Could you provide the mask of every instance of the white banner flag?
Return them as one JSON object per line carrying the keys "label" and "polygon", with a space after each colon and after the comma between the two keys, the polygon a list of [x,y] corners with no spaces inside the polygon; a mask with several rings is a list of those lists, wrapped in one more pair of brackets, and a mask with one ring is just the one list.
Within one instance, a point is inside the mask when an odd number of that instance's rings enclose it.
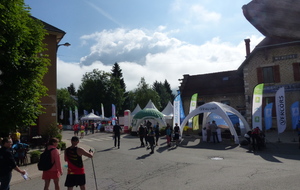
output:
{"label": "white banner flag", "polygon": [[285,91],[284,87],[281,87],[276,93],[276,101],[275,99],[276,107],[277,125],[278,130],[278,134],[284,132],[284,131],[286,128],[286,116],[285,95]]}

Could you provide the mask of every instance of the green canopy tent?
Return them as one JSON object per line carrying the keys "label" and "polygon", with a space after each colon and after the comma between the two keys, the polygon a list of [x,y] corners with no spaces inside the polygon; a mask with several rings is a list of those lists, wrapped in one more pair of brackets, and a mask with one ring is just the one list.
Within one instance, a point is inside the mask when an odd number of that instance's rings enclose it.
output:
{"label": "green canopy tent", "polygon": [[148,120],[153,120],[157,121],[160,125],[161,126],[166,126],[166,123],[164,119],[164,115],[156,109],[150,108],[146,108],[136,113],[133,118],[132,123],[132,131],[137,131],[140,124],[145,121]]}

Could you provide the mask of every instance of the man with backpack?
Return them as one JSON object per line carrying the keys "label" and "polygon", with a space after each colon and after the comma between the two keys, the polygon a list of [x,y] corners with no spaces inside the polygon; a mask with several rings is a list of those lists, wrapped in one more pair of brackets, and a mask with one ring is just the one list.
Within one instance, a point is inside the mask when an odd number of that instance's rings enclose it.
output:
{"label": "man with backpack", "polygon": [[80,190],[85,190],[86,179],[85,174],[82,158],[83,155],[88,157],[91,158],[93,157],[93,152],[88,152],[82,148],[78,147],[79,139],[77,136],[73,136],[71,140],[71,146],[66,149],[64,154],[65,158],[64,157],[65,160],[68,164],[68,172],[65,183],[65,186],[68,187],[68,190],[73,190],[74,185],[75,186],[80,186]]}

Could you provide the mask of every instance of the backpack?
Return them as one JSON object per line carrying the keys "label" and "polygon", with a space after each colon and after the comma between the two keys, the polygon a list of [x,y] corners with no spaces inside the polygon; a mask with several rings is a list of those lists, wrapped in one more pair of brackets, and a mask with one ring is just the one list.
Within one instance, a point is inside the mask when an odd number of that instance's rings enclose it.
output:
{"label": "backpack", "polygon": [[47,171],[51,169],[54,164],[54,163],[51,162],[51,151],[56,148],[49,149],[48,151],[47,147],[44,152],[40,155],[40,159],[37,165],[39,170],[42,171]]}

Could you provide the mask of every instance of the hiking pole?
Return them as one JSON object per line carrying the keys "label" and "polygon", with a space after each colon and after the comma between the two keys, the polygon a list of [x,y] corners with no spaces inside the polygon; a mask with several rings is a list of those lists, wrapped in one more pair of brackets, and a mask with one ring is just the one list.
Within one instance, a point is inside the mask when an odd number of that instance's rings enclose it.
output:
{"label": "hiking pole", "polygon": [[[96,177],[94,165],[93,160],[93,158],[91,158],[93,171],[94,175],[95,182],[96,190],[98,190],[97,182]],[[90,148],[89,152],[92,152],[93,154],[93,152]]]}

